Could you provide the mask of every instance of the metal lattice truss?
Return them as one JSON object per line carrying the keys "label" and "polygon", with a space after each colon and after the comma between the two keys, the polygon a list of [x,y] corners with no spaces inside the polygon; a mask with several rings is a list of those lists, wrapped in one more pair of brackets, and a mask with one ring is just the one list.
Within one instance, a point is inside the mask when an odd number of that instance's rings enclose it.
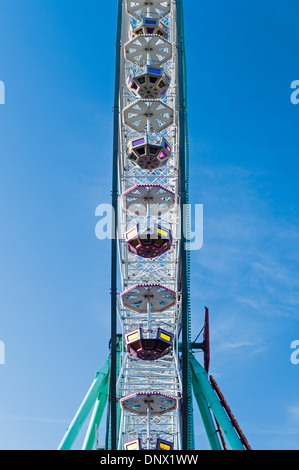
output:
{"label": "metal lattice truss", "polygon": [[[124,449],[124,444],[139,439],[143,449],[155,449],[157,440],[166,440],[176,449],[180,449],[180,433],[179,418],[182,389],[178,361],[178,340],[181,314],[180,291],[180,205],[178,175],[179,156],[178,151],[178,108],[176,64],[176,11],[174,2],[157,0],[151,2],[126,0],[124,4],[124,18],[122,30],[122,56],[121,69],[119,157],[119,220],[117,236],[121,277],[121,289],[118,300],[118,312],[123,334],[123,344],[126,345],[126,336],[132,332],[135,339],[141,331],[146,341],[156,337],[159,332],[164,331],[164,338],[173,338],[173,345],[170,352],[156,360],[143,360],[123,348],[122,367],[117,386],[117,392],[122,412],[119,439],[119,449]],[[137,226],[140,233],[147,233],[154,227],[161,227],[161,234],[171,232],[172,236],[171,248],[159,256],[147,259],[133,253],[127,243],[126,234]],[[146,66],[157,66],[170,76],[170,85],[166,93],[158,99],[146,100],[134,95],[127,87],[129,75],[139,77],[144,71]],[[172,150],[166,164],[154,169],[143,169],[127,158],[129,143],[146,135],[148,145],[161,146],[165,140]],[[167,39],[156,34],[143,34],[133,37],[132,31],[144,23],[145,19],[162,20],[167,27],[168,35]],[[159,404],[165,396],[172,397],[172,406],[164,412],[159,412]],[[139,402],[143,400],[143,396],[148,397],[134,413],[128,404],[128,399]]]}
{"label": "metal lattice truss", "polygon": [[[140,393],[145,393],[145,389],[150,390],[150,392],[169,396],[175,398],[179,401],[181,396],[181,386],[176,356],[176,352],[156,362],[154,368],[152,363],[143,362],[127,354],[124,356],[123,368],[118,386],[121,388],[122,396],[127,397]],[[156,441],[160,438],[174,443],[175,448],[179,448],[179,402],[173,410],[166,413],[159,414],[151,416],[150,429],[150,448],[155,448]],[[123,448],[124,443],[141,437],[143,444],[143,448],[147,448],[148,426],[148,420],[144,413],[136,414],[128,410],[123,410],[122,415],[119,448]]]}

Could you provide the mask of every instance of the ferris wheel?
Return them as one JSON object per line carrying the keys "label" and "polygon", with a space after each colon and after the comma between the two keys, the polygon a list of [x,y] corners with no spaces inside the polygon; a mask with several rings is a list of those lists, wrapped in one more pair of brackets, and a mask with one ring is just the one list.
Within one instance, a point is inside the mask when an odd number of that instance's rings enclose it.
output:
{"label": "ferris wheel", "polygon": [[[186,81],[182,0],[118,0],[115,85],[112,200],[115,211],[115,236],[112,241],[111,266],[111,337],[109,358],[97,373],[93,383],[60,445],[59,449],[68,449],[72,447],[84,422],[92,411],[89,425],[82,449],[97,448],[97,431],[108,402],[106,441],[104,449],[119,450],[194,450],[194,440],[192,395],[196,398],[210,444],[212,449],[226,448],[225,437],[233,449],[249,449],[250,447],[213,378],[208,376],[210,359],[209,336],[209,312],[206,307],[202,342],[191,342],[190,329],[189,252],[185,249],[188,238],[188,221],[183,216],[184,208],[188,203],[188,155],[186,151],[187,128],[186,123]],[[191,352],[195,349],[204,350],[204,365],[200,365]]]}

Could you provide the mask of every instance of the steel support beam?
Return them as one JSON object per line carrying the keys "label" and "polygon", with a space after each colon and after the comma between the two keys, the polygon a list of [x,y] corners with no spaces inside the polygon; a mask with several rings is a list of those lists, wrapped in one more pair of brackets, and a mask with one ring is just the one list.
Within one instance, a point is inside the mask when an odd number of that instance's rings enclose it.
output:
{"label": "steel support beam", "polygon": [[82,448],[82,450],[93,450],[95,442],[96,436],[96,432],[99,427],[108,399],[108,394],[109,382],[107,377],[105,384],[99,396],[96,401],[87,432]]}
{"label": "steel support beam", "polygon": [[108,383],[109,377],[110,358],[109,357],[102,367],[98,370],[95,378],[90,388],[66,433],[57,450],[71,450],[72,447],[81,429],[93,407],[97,399]]}
{"label": "steel support beam", "polygon": [[180,232],[181,238],[180,242],[181,246],[181,282],[182,304],[182,389],[183,393],[182,406],[182,450],[189,450],[191,438],[190,433],[190,414],[191,400],[190,393],[189,354],[188,312],[187,272],[186,233],[186,226],[184,218],[184,209],[186,205],[186,162],[185,139],[185,115],[184,78],[184,50],[182,22],[182,0],[177,0],[176,4],[177,22],[178,66],[178,80],[179,102],[179,162],[180,176],[179,187],[181,202],[181,223]]}
{"label": "steel support beam", "polygon": [[198,381],[196,376],[193,371],[192,375],[193,389],[194,393],[197,403],[203,422],[209,443],[212,450],[222,450],[222,448],[218,437],[217,430],[214,423],[210,410],[204,395],[201,389]]}
{"label": "steel support beam", "polygon": [[111,441],[111,450],[117,450],[117,407],[116,392],[117,370],[117,279],[117,238],[118,216],[118,171],[119,143],[120,93],[120,73],[121,51],[122,14],[123,8],[123,0],[118,0],[117,24],[116,47],[115,74],[114,112],[113,137],[113,158],[112,181],[112,188],[113,226],[114,227],[111,244],[111,357],[110,380],[110,419]]}
{"label": "steel support beam", "polygon": [[208,405],[212,411],[220,426],[223,432],[223,433],[230,445],[233,450],[244,450],[244,446],[243,446],[237,433],[223,407],[208,378],[208,375],[204,368],[198,363],[193,354],[190,354],[190,361],[194,379],[196,384],[197,391],[202,393]]}

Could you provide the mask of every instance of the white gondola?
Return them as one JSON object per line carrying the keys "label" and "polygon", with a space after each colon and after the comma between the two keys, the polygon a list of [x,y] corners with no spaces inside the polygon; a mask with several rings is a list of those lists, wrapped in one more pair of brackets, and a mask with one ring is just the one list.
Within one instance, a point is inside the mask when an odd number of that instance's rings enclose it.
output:
{"label": "white gondola", "polygon": [[172,57],[172,45],[169,41],[158,35],[141,35],[136,37],[129,41],[125,45],[125,56],[126,60],[138,65],[143,66],[149,62],[153,65],[160,65],[165,63],[169,61]]}
{"label": "white gondola", "polygon": [[120,403],[122,408],[133,413],[140,415],[146,415],[149,408],[152,415],[161,415],[168,412],[172,411],[176,408],[177,404],[177,399],[163,394],[161,393],[145,392],[143,393],[137,393],[125,398],[121,399]]}
{"label": "white gondola", "polygon": [[166,129],[173,124],[174,117],[174,113],[173,109],[163,102],[158,100],[138,100],[123,109],[124,124],[134,130],[140,132],[152,129],[157,132],[160,132]]}
{"label": "white gondola", "polygon": [[135,311],[139,313],[147,313],[148,309],[148,301],[150,298],[150,309],[151,313],[161,313],[168,310],[176,304],[177,300],[177,293],[161,285],[150,285],[136,285],[125,291],[121,294],[122,304],[127,308]]}
{"label": "white gondola", "polygon": [[137,185],[127,191],[123,195],[123,199],[127,210],[140,217],[155,216],[159,216],[165,212],[175,208],[176,198],[176,194],[160,185],[154,184],[149,184],[147,185]]}
{"label": "white gondola", "polygon": [[163,17],[169,14],[171,10],[171,0],[127,0],[127,10],[128,14],[136,18],[140,18],[146,14],[150,14]]}

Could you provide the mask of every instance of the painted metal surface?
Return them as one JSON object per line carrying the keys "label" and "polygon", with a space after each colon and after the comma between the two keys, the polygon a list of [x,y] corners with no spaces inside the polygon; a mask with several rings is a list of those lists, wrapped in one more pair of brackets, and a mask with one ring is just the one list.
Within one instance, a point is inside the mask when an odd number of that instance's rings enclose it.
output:
{"label": "painted metal surface", "polygon": [[230,419],[222,405],[210,382],[206,371],[199,363],[191,353],[190,360],[193,376],[194,383],[198,393],[202,392],[208,405],[213,413],[219,424],[223,432],[223,433],[230,445],[233,450],[244,450],[244,447]]}
{"label": "painted metal surface", "polygon": [[102,409],[106,404],[108,393],[108,389],[110,365],[110,357],[98,371],[94,380],[89,390],[68,429],[58,449],[59,450],[70,450],[72,447],[81,429],[93,407],[96,401],[99,400]]}

